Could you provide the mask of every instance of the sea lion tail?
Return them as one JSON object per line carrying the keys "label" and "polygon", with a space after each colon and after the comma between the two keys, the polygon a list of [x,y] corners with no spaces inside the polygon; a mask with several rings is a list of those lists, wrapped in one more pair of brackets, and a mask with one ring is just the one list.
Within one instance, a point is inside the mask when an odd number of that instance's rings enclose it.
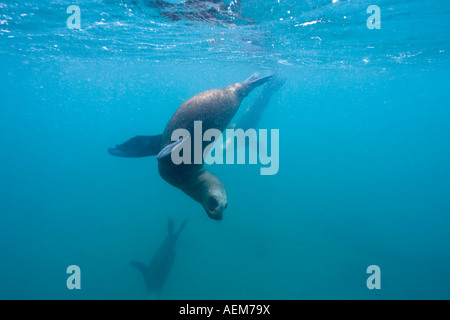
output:
{"label": "sea lion tail", "polygon": [[262,85],[268,81],[273,77],[274,77],[274,74],[268,76],[262,77],[261,77],[259,73],[254,73],[254,74],[244,81],[243,83],[247,85],[249,89],[249,92],[255,88]]}
{"label": "sea lion tail", "polygon": [[172,219],[168,219],[168,233],[169,235],[173,235],[174,225],[174,221]]}
{"label": "sea lion tail", "polygon": [[275,76],[266,86],[265,86],[263,90],[263,94],[266,96],[270,96],[272,95],[282,87],[285,83],[287,79],[284,77]]}
{"label": "sea lion tail", "polygon": [[185,226],[187,222],[187,219],[185,219],[180,226],[176,234],[176,237],[178,237],[180,233],[183,229]]}

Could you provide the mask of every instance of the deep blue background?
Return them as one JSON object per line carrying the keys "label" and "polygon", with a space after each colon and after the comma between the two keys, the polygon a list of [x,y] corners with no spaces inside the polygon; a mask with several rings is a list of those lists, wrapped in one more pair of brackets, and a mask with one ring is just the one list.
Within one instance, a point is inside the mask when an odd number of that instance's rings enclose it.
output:
{"label": "deep blue background", "polygon": [[[379,1],[341,2],[315,1],[242,1],[244,13],[255,20],[256,25],[218,25],[168,22],[143,5],[124,1],[99,1],[82,3],[82,30],[69,30],[65,25],[67,1],[15,3],[0,1],[0,145],[0,299],[146,299],[145,288],[139,272],[129,264],[133,259],[148,262],[167,234],[167,218],[173,218],[177,225],[187,217],[189,222],[179,239],[176,259],[161,297],[165,299],[450,299],[450,240],[449,227],[450,136],[449,45],[449,4],[445,1]],[[156,158],[126,159],[109,156],[106,149],[133,136],[161,133],[171,115],[184,100],[202,91],[242,81],[254,72],[277,72],[289,80],[273,98],[259,127],[280,129],[280,170],[276,176],[260,176],[258,166],[226,165],[209,167],[227,186],[228,207],[221,222],[210,220],[200,205],[158,177]],[[367,30],[365,9],[371,4],[379,4],[382,15],[382,30]],[[73,263],[81,267],[81,291],[66,289],[66,268]],[[381,267],[381,290],[366,289],[366,268],[373,264]],[[256,90],[242,104],[243,111],[260,91]]]}

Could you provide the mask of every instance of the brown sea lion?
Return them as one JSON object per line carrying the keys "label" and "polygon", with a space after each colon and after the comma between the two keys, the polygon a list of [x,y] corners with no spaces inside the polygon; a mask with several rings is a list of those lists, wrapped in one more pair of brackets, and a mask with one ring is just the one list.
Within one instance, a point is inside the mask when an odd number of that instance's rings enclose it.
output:
{"label": "brown sea lion", "polygon": [[158,168],[161,177],[172,185],[178,188],[195,200],[201,203],[211,219],[222,220],[223,211],[227,206],[227,200],[224,185],[216,176],[203,167],[203,159],[196,165],[193,160],[190,164],[176,164],[172,161],[171,152],[180,142],[175,142],[171,140],[172,133],[177,129],[186,129],[192,138],[194,135],[194,121],[202,121],[202,134],[209,129],[217,129],[222,132],[227,126],[237,111],[243,99],[255,88],[270,80],[274,76],[261,77],[256,73],[243,82],[232,84],[222,89],[213,89],[201,93],[184,102],[176,111],[167,124],[163,134],[155,136],[137,136],[122,144],[107,150],[110,154],[122,157],[140,157],[158,155]]}

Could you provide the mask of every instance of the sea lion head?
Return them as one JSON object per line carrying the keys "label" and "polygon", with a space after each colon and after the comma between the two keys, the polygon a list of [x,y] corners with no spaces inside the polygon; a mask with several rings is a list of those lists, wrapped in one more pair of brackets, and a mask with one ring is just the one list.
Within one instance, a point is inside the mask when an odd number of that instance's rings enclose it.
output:
{"label": "sea lion head", "polygon": [[200,201],[199,201],[203,206],[208,216],[212,219],[217,220],[221,220],[223,216],[223,213],[227,206],[227,199],[225,189],[223,183],[213,174],[205,169],[201,175],[202,185],[202,195]]}
{"label": "sea lion head", "polygon": [[213,174],[202,166],[199,170],[197,165],[170,165],[170,159],[166,161],[166,157],[161,157],[158,163],[158,167],[161,177],[172,185],[180,189],[203,206],[208,216],[212,219],[217,220],[221,220],[223,216],[223,212],[227,206],[227,199],[224,184]]}

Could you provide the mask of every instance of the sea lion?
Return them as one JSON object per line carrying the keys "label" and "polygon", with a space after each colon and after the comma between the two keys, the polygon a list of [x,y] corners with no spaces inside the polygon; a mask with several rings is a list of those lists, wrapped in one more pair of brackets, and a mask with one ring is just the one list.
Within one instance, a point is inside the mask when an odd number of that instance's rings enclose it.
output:
{"label": "sea lion", "polygon": [[158,250],[153,256],[148,266],[141,262],[134,261],[130,263],[140,271],[144,279],[146,288],[149,296],[155,294],[157,299],[159,299],[161,292],[174,261],[176,252],[175,247],[178,237],[186,224],[187,220],[184,220],[176,233],[174,231],[174,221],[171,219],[168,220],[168,235]]}
{"label": "sea lion", "polygon": [[158,155],[158,169],[161,177],[170,184],[178,188],[195,200],[202,204],[208,216],[213,219],[218,220],[222,219],[224,209],[228,206],[224,184],[216,176],[203,167],[203,159],[196,165],[193,160],[190,164],[174,164],[170,155],[172,151],[181,141],[174,142],[170,139],[175,129],[186,129],[194,138],[194,121],[202,121],[202,134],[209,129],[217,129],[221,132],[226,128],[238,109],[243,99],[255,88],[269,81],[274,75],[261,77],[256,73],[243,82],[232,84],[222,89],[214,89],[203,92],[185,101],[176,111],[167,124],[163,134],[154,136],[137,136],[122,144],[107,150],[110,154],[122,157],[140,157]]}

